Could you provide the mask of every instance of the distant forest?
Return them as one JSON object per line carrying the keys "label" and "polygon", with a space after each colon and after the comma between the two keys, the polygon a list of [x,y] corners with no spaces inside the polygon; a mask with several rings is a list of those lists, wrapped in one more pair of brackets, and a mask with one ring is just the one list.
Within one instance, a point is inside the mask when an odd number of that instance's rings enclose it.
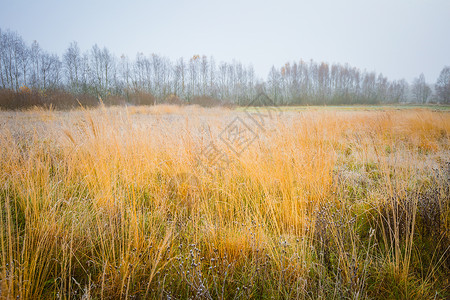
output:
{"label": "distant forest", "polygon": [[145,55],[139,52],[133,60],[124,55],[116,56],[108,49],[94,45],[90,50],[82,52],[76,42],[71,43],[61,57],[42,49],[36,40],[29,46],[17,32],[0,30],[0,108],[14,109],[32,106],[50,106],[64,108],[76,107],[80,105],[91,106],[98,105],[100,99],[106,104],[156,104],[160,103],[212,105],[249,105],[259,92],[264,92],[278,105],[315,105],[411,103],[450,103],[450,67],[444,67],[436,83],[431,86],[427,84],[423,73],[410,84],[403,80],[390,80],[381,74],[361,70],[352,66],[322,62],[306,61],[289,62],[282,66],[271,68],[265,81],[257,77],[252,66],[246,66],[237,61],[217,63],[213,57],[196,55],[186,60],[182,58],[175,61],[155,54]]}

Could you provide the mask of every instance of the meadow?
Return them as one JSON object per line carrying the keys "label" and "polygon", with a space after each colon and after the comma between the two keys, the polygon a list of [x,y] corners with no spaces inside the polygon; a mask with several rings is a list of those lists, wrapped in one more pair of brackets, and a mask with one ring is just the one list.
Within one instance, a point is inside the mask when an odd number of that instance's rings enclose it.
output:
{"label": "meadow", "polygon": [[65,111],[38,109],[0,112],[0,299],[450,299],[450,113],[448,109],[410,108],[401,110],[390,107],[379,109],[356,108],[334,109],[253,108],[249,109],[203,108],[196,106],[157,105],[153,106],[103,107]]}

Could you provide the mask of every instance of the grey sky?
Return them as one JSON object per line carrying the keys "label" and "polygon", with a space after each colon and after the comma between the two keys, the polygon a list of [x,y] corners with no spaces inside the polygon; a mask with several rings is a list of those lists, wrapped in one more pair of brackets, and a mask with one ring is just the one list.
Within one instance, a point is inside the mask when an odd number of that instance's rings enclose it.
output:
{"label": "grey sky", "polygon": [[43,48],[61,55],[71,41],[77,41],[82,50],[90,49],[95,42],[100,46],[106,46],[117,55],[124,53],[133,59],[138,51],[146,54],[155,53],[174,59],[182,57],[188,58],[195,54],[213,55],[218,62],[236,60],[253,65],[258,75],[265,79],[272,65],[279,67],[286,62],[313,59],[319,62],[346,63],[364,70],[380,72],[392,79],[404,78],[409,81],[423,72],[428,82],[434,83],[444,65],[450,65],[450,0],[344,1],[245,1],[241,0],[221,1],[102,1],[89,0],[67,1],[45,0],[41,1],[9,0],[0,0],[0,28],[17,31],[29,43],[36,39]]}

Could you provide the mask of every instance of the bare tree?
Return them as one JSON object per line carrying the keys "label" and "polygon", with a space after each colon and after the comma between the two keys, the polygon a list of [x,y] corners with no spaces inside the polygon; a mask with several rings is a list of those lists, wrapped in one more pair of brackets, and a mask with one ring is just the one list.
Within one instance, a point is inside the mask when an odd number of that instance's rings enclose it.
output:
{"label": "bare tree", "polygon": [[148,76],[147,80],[149,81],[147,85],[146,82],[146,65],[151,63],[147,59],[142,52],[138,52],[140,53],[137,53],[135,61],[133,65],[133,81],[134,89],[139,92],[141,92],[145,91],[145,87],[148,86],[149,88],[148,92],[150,92],[151,86],[151,76]]}
{"label": "bare tree", "polygon": [[5,89],[7,88],[6,65],[6,46],[5,42],[6,42],[5,34],[0,28],[0,77],[2,88]]}
{"label": "bare tree", "polygon": [[83,93],[87,93],[92,92],[93,87],[91,83],[91,72],[92,74],[91,67],[89,61],[89,52],[84,52],[81,59],[80,72],[81,70],[81,89]]}
{"label": "bare tree", "polygon": [[377,88],[377,102],[386,102],[388,98],[388,89],[389,85],[388,83],[388,79],[381,74],[379,74],[377,78],[376,86]]}
{"label": "bare tree", "polygon": [[94,88],[96,92],[96,94],[102,94],[104,89],[103,82],[104,78],[103,69],[103,64],[102,66],[103,60],[101,50],[96,43],[92,48],[91,51],[90,59],[91,71],[91,81]]}
{"label": "bare tree", "polygon": [[173,82],[173,94],[179,97],[183,95],[184,97],[184,85],[185,67],[183,59],[181,57],[176,63],[174,67]]}
{"label": "bare tree", "polygon": [[267,83],[268,85],[268,90],[269,94],[275,102],[276,103],[282,102],[281,94],[280,81],[281,75],[279,71],[278,71],[273,65],[269,74]]}
{"label": "bare tree", "polygon": [[81,62],[82,58],[81,55],[80,50],[76,42],[72,42],[65,52],[63,56],[63,63],[65,74],[65,78],[68,86],[72,93],[79,93],[80,91]]}
{"label": "bare tree", "polygon": [[153,77],[152,75],[153,81],[153,93],[157,98],[161,97],[163,88],[162,86],[163,84],[163,80],[162,71],[163,67],[161,58],[156,54],[152,54],[151,57],[151,62],[153,73]]}
{"label": "bare tree", "polygon": [[22,79],[20,85],[23,86],[27,86],[28,82],[28,72],[30,61],[30,50],[22,39],[23,38],[20,38],[17,43],[17,64],[20,66],[22,75]]}
{"label": "bare tree", "polygon": [[376,103],[377,101],[377,96],[376,79],[376,75],[373,71],[369,73],[364,73],[362,83],[362,88],[361,92],[363,97],[364,97],[364,102],[369,103]]}
{"label": "bare tree", "polygon": [[421,73],[418,78],[415,78],[413,82],[412,91],[413,96],[416,101],[423,104],[427,102],[428,99],[431,94],[431,88],[426,84],[425,77],[423,73]]}
{"label": "bare tree", "polygon": [[218,80],[218,88],[219,94],[218,92],[218,97],[223,100],[226,99],[228,100],[229,94],[228,96],[227,81],[227,72],[228,68],[227,63],[223,62],[222,61],[219,65],[218,74],[217,76]]}
{"label": "bare tree", "polygon": [[132,86],[131,85],[131,68],[129,59],[126,55],[122,54],[120,58],[119,66],[118,70],[119,74],[119,79],[118,81],[121,86],[122,90],[122,92],[126,95],[127,101],[129,98],[129,94]]}
{"label": "bare tree", "polygon": [[198,86],[197,88],[198,82],[198,72],[199,74],[198,67],[198,63],[200,56],[198,55],[194,55],[189,61],[189,66],[188,70],[189,76],[189,82],[188,91],[189,89],[188,102],[190,102],[191,101],[193,97],[197,96],[198,90]]}
{"label": "bare tree", "polygon": [[213,98],[217,98],[217,94],[216,77],[216,66],[214,58],[211,55],[209,65],[210,66],[209,71],[209,95]]}
{"label": "bare tree", "polygon": [[97,94],[101,96],[106,96],[109,92],[110,84],[110,80],[114,77],[115,67],[115,60],[113,56],[107,48],[99,49],[98,45],[94,45],[91,50],[90,68],[91,74],[91,81]]}
{"label": "bare tree", "polygon": [[445,66],[447,67],[444,67],[439,76],[437,80],[436,86],[435,86],[438,99],[441,103],[448,104],[450,103],[450,66]]}
{"label": "bare tree", "polygon": [[105,92],[109,93],[110,91],[110,82],[113,77],[114,79],[116,69],[115,68],[115,59],[111,52],[105,47],[104,47],[101,54],[102,54],[103,65],[104,73],[104,84]]}
{"label": "bare tree", "polygon": [[327,102],[330,93],[329,86],[329,67],[327,63],[323,62],[322,62],[318,68],[317,71],[318,94],[318,97],[321,103],[323,103]]}
{"label": "bare tree", "polygon": [[207,94],[207,89],[209,81],[208,82],[209,68],[209,63],[207,58],[204,54],[201,58],[200,65],[200,69],[201,77],[200,75],[201,83],[200,82],[201,90],[201,95],[204,96]]}
{"label": "bare tree", "polygon": [[59,60],[58,56],[54,54],[50,54],[46,52],[42,52],[40,56],[40,64],[41,66],[40,71],[40,76],[42,83],[42,88],[45,92],[46,89],[53,89],[58,87],[60,83],[60,75],[61,63]]}
{"label": "bare tree", "polygon": [[[22,77],[23,73],[23,66],[26,69],[28,63],[27,58],[27,52],[25,44],[21,37],[16,33],[16,32],[6,31],[0,35],[1,40],[0,42],[1,52],[2,78],[2,84],[7,88],[12,89],[18,91],[21,85],[27,80]],[[26,70],[25,73],[26,76]]]}
{"label": "bare tree", "polygon": [[38,89],[40,88],[40,56],[42,51],[37,41],[33,41],[30,51],[30,56],[32,68],[31,71],[31,83],[33,88]]}
{"label": "bare tree", "polygon": [[389,97],[388,102],[397,103],[404,102],[406,101],[406,97],[408,90],[408,83],[403,79],[398,81],[394,81],[389,84],[388,93]]}

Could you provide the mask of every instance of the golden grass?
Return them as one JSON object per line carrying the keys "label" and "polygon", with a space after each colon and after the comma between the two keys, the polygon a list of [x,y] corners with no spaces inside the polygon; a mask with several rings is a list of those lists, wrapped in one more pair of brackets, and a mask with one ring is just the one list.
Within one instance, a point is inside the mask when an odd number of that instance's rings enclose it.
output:
{"label": "golden grass", "polygon": [[[238,157],[218,140],[219,133],[238,115],[245,121],[249,121],[244,113],[218,108],[183,107],[165,105],[150,107],[117,107],[61,112],[36,109],[18,113],[0,112],[5,121],[0,130],[0,192],[1,202],[0,225],[0,298],[13,299],[61,298],[108,299],[135,297],[168,298],[340,298],[393,297],[404,298],[449,297],[449,219],[448,182],[450,113],[424,110],[392,111],[321,111],[283,112],[278,118],[269,120],[265,131],[257,130],[258,138]],[[199,167],[197,160],[210,141],[215,141],[230,158],[229,167],[211,174]],[[434,233],[422,234],[431,227]]]}

